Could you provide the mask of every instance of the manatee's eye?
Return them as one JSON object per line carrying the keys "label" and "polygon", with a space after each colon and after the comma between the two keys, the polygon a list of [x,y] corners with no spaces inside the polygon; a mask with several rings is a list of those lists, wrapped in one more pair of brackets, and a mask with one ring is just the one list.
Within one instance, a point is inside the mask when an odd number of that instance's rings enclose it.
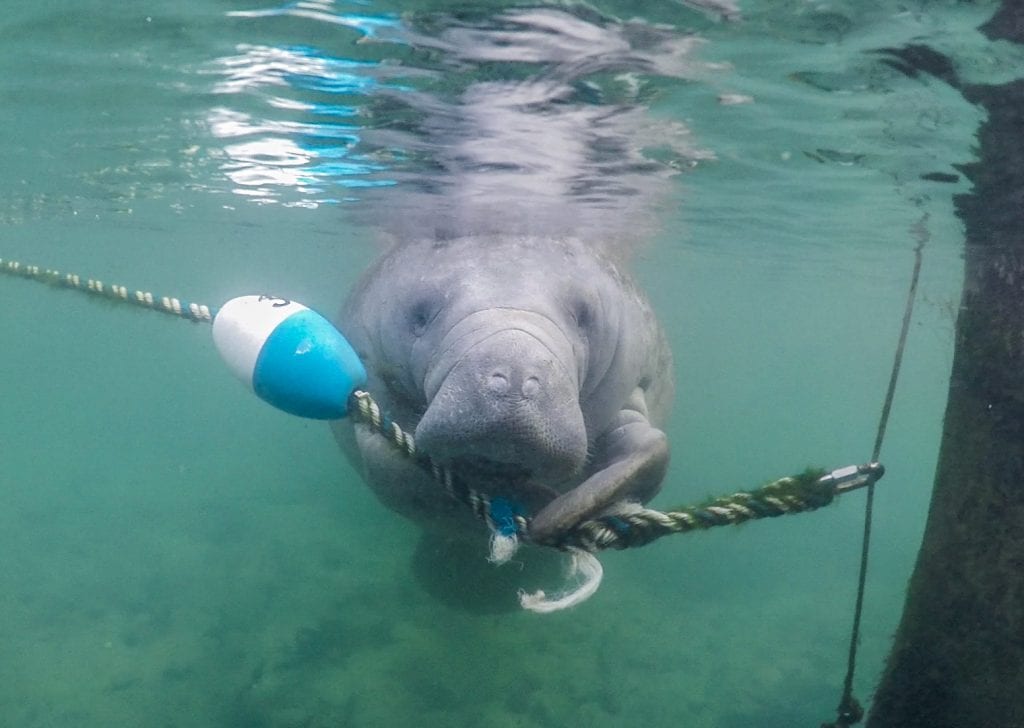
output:
{"label": "manatee's eye", "polygon": [[410,331],[417,337],[422,336],[441,310],[441,300],[437,298],[424,298],[418,300],[410,307],[407,317]]}
{"label": "manatee's eye", "polygon": [[574,300],[570,303],[570,312],[578,328],[582,331],[587,331],[591,327],[594,317],[594,309],[590,302],[584,298],[581,297]]}

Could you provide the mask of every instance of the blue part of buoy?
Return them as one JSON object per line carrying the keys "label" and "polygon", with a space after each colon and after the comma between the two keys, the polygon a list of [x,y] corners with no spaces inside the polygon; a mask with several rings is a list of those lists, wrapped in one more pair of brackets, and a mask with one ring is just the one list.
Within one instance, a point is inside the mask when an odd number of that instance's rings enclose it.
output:
{"label": "blue part of buoy", "polygon": [[288,413],[309,418],[330,420],[343,418],[348,412],[348,400],[351,393],[366,384],[366,371],[358,356],[344,336],[324,317],[309,309],[303,309],[287,317],[276,326],[260,349],[252,374],[252,388],[261,399]]}

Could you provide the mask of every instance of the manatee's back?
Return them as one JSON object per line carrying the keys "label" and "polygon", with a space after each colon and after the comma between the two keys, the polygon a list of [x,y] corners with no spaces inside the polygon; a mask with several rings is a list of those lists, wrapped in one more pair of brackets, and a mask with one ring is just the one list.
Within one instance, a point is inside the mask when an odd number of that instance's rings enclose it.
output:
{"label": "manatee's back", "polygon": [[367,193],[379,197],[360,207],[372,225],[397,242],[431,236],[443,238],[505,234],[579,238],[601,247],[604,253],[619,259],[654,232],[653,213],[674,174],[706,155],[692,146],[684,125],[653,118],[644,103],[665,80],[692,78],[701,68],[692,59],[696,38],[639,22],[617,22],[580,9],[569,12],[550,8],[509,10],[494,17],[464,21],[449,18],[441,31],[409,31],[409,44],[435,48],[451,69],[438,90],[392,92],[388,100],[406,108],[405,125],[367,131],[366,142],[381,149],[401,149],[407,161],[386,173],[399,184]]}

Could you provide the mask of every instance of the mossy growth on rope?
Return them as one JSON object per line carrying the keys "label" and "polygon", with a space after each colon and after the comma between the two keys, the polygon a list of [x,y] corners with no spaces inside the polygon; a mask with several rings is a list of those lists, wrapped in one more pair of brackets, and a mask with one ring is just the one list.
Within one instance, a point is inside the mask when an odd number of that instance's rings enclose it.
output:
{"label": "mossy growth on rope", "polygon": [[804,510],[811,510],[830,504],[835,495],[835,488],[829,483],[820,482],[827,471],[817,468],[807,468],[801,473],[771,481],[756,489],[748,491],[741,491],[730,495],[713,497],[695,506],[684,506],[668,509],[670,513],[694,512],[715,508],[726,508],[740,504],[780,501],[790,507],[784,510],[771,509],[761,517],[771,517]]}
{"label": "mossy growth on rope", "polygon": [[643,545],[666,535],[706,529],[717,526],[736,525],[752,520],[810,511],[830,504],[836,496],[834,484],[822,478],[827,471],[809,468],[802,473],[773,481],[757,489],[710,499],[696,506],[687,506],[661,511],[636,506],[584,522],[566,534],[559,546],[573,545],[590,550],[609,548],[622,549]]}

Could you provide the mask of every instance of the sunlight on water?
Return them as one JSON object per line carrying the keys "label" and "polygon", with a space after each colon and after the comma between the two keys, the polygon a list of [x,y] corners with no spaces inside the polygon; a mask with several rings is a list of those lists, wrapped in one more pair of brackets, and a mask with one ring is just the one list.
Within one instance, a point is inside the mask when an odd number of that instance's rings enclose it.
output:
{"label": "sunlight on water", "polygon": [[358,106],[331,103],[307,102],[289,96],[263,96],[276,86],[299,97],[307,92],[344,100],[353,95],[370,95],[380,92],[383,85],[399,91],[403,87],[379,83],[370,75],[380,64],[325,57],[317,49],[306,47],[278,48],[242,45],[237,55],[217,60],[212,73],[226,77],[212,88],[214,94],[246,94],[262,98],[273,114],[302,118],[317,117],[313,122],[258,117],[228,108],[213,108],[207,120],[210,133],[218,139],[239,140],[222,146],[227,159],[220,168],[236,186],[234,193],[266,202],[276,202],[281,188],[292,188],[304,198],[288,204],[310,207],[339,200],[331,197],[334,187],[357,188],[394,185],[394,180],[365,178],[388,168],[353,149],[360,141],[361,126],[340,121],[360,115]]}
{"label": "sunlight on water", "polygon": [[399,22],[396,16],[378,16],[337,12],[336,3],[331,0],[323,0],[319,2],[300,2],[288,3],[284,7],[261,10],[248,10],[232,11],[226,14],[233,17],[250,18],[272,18],[278,16],[286,16],[309,19],[314,21],[338,25],[357,30],[363,38],[377,38],[382,30],[398,28]]}

